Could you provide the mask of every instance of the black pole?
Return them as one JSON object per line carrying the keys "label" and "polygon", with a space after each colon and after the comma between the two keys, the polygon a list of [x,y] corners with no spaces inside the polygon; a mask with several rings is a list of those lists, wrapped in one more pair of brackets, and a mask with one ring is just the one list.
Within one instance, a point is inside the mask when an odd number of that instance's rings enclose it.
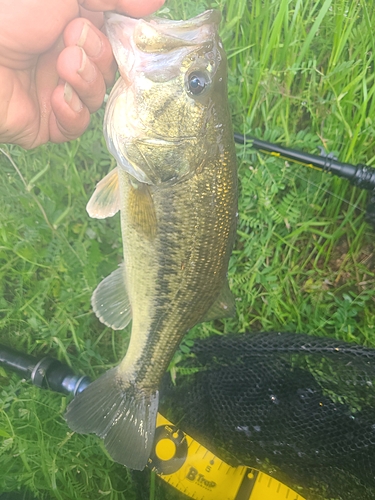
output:
{"label": "black pole", "polygon": [[261,140],[251,136],[236,133],[234,134],[235,142],[242,144],[251,143],[251,147],[267,154],[299,163],[311,168],[315,168],[324,171],[329,172],[337,176],[347,179],[352,184],[363,189],[370,190],[375,190],[375,168],[362,164],[354,165],[337,161],[336,159],[329,156],[322,156],[305,153],[301,151],[295,150]]}
{"label": "black pole", "polygon": [[0,344],[0,365],[15,371],[30,381],[35,385],[42,388],[47,388],[57,392],[75,395],[83,390],[89,385],[90,381],[89,377],[85,376],[76,375],[71,368],[56,359],[49,357],[44,357],[40,359],[30,355],[21,353],[7,346]]}

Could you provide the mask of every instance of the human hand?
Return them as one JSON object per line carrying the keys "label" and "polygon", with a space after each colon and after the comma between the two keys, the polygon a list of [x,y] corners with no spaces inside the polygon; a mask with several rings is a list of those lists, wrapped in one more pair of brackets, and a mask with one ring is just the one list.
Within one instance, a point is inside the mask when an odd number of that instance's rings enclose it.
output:
{"label": "human hand", "polygon": [[14,143],[29,149],[49,141],[58,143],[74,139],[80,136],[88,126],[90,113],[96,111],[102,104],[107,86],[114,82],[116,67],[109,41],[100,30],[103,24],[103,11],[112,10],[135,17],[141,17],[155,11],[163,4],[163,0],[0,0],[0,142]]}

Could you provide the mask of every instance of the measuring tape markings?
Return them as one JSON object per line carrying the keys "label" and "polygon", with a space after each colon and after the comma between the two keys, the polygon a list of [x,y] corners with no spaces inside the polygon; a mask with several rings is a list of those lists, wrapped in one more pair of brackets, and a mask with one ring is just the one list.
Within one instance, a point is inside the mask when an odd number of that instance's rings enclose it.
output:
{"label": "measuring tape markings", "polygon": [[266,500],[270,499],[295,500],[306,500],[296,492],[274,478],[262,472],[259,472],[256,483],[251,496],[251,500]]}
{"label": "measuring tape markings", "polygon": [[158,414],[154,445],[151,455],[148,461],[148,467],[155,472],[165,481],[191,498],[198,500],[306,500],[288,487],[266,474],[255,469],[244,466],[233,467],[221,460],[206,448],[172,424],[169,420]]}

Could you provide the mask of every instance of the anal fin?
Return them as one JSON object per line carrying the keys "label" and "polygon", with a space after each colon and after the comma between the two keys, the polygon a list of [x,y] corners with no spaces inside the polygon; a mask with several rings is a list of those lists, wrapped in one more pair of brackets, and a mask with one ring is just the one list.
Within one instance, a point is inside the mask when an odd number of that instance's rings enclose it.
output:
{"label": "anal fin", "polygon": [[210,321],[217,319],[229,317],[233,317],[236,312],[235,304],[235,300],[233,295],[229,288],[227,279],[219,295],[213,304],[203,317],[201,322]]}
{"label": "anal fin", "polygon": [[119,330],[125,328],[131,319],[131,308],[125,284],[125,269],[123,263],[117,269],[104,279],[100,283],[93,293],[91,301],[93,309],[99,320],[103,323],[115,330]]}

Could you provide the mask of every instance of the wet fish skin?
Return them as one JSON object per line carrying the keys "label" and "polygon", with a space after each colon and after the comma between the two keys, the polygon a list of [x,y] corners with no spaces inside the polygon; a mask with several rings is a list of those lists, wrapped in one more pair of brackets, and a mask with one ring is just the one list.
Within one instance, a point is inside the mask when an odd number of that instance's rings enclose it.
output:
{"label": "wet fish skin", "polygon": [[[89,215],[105,219],[120,210],[125,262],[97,287],[92,300],[94,310],[101,321],[113,328],[122,329],[132,317],[131,341],[125,357],[118,366],[107,372],[73,400],[68,409],[66,417],[70,427],[77,432],[94,432],[104,439],[105,445],[113,459],[131,468],[142,469],[146,464],[152,448],[158,402],[158,385],[184,334],[199,321],[233,314],[234,305],[227,283],[226,275],[236,227],[237,193],[236,163],[230,115],[227,102],[225,55],[217,34],[218,14],[210,11],[184,23],[159,20],[150,22],[130,20],[116,14],[107,20],[107,29],[122,75],[111,94],[106,110],[105,129],[108,147],[118,161],[118,167],[101,181],[88,205]],[[193,94],[202,82],[207,84],[203,91]],[[189,78],[195,79],[191,87]]]}

